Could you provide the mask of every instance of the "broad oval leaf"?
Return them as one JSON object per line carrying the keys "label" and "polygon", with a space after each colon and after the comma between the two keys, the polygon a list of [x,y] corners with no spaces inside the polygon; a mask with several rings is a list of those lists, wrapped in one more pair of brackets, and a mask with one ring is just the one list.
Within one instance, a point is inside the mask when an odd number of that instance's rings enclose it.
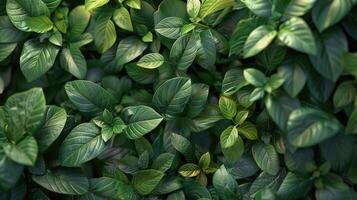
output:
{"label": "broad oval leaf", "polygon": [[160,112],[164,113],[166,117],[174,117],[180,115],[184,111],[185,107],[189,100],[191,95],[192,90],[191,81],[189,78],[178,77],[176,78],[170,79],[161,84],[156,90],[152,100],[153,104]]}
{"label": "broad oval leaf", "polygon": [[125,30],[129,31],[133,31],[133,28],[131,20],[129,11],[123,6],[114,11],[113,15],[113,19],[117,26]]}
{"label": "broad oval leaf", "polygon": [[176,67],[180,70],[186,70],[193,62],[196,56],[198,48],[197,41],[198,43],[198,38],[196,34],[193,34],[189,35],[185,35],[178,38],[174,43],[170,51],[170,58]]}
{"label": "broad oval leaf", "polygon": [[73,172],[65,171],[60,171],[53,173],[49,172],[42,176],[38,176],[34,175],[32,176],[32,180],[41,186],[53,192],[63,194],[78,195],[82,195],[88,192],[89,188],[89,184],[88,180],[85,176],[72,173]]}
{"label": "broad oval leaf", "polygon": [[142,54],[147,47],[147,44],[141,41],[136,37],[131,36],[131,37],[124,38],[124,39],[119,42],[116,53],[117,64],[119,65],[123,65],[133,60]]}
{"label": "broad oval leaf", "polygon": [[95,124],[91,123],[84,123],[75,127],[68,135],[63,142],[59,150],[59,158],[63,166],[72,167],[79,166],[84,163],[93,159],[105,150],[105,144],[100,134],[100,130]]}
{"label": "broad oval leaf", "polygon": [[28,81],[32,81],[40,77],[46,73],[52,67],[55,62],[55,60],[59,51],[58,47],[47,42],[43,43],[33,39],[26,42],[23,47],[20,59],[20,64],[21,70]]}
{"label": "broad oval leaf", "polygon": [[62,49],[60,55],[60,61],[62,68],[63,68],[74,76],[79,79],[83,79],[85,76],[87,72],[87,63],[84,57],[79,48],[77,48],[70,46],[70,47]]}
{"label": "broad oval leaf", "polygon": [[249,35],[246,41],[245,42],[243,50],[243,54],[244,58],[252,57],[253,56],[259,53],[269,45],[276,36],[277,32],[273,26],[269,25],[262,25],[253,30]]}
{"label": "broad oval leaf", "polygon": [[100,15],[95,21],[94,32],[94,42],[99,51],[99,52],[103,53],[105,52],[113,46],[115,42],[117,37],[115,28],[114,24],[111,19],[111,14],[109,13],[102,14],[104,15]]}
{"label": "broad oval leaf", "polygon": [[26,137],[19,141],[16,145],[14,144],[8,144],[3,147],[6,155],[13,161],[19,164],[30,166],[33,166],[35,163],[38,155],[38,145],[35,138],[32,136],[26,136]]}
{"label": "broad oval leaf", "polygon": [[290,143],[297,147],[306,147],[314,145],[325,140],[326,139],[331,137],[341,131],[341,126],[337,119],[322,111],[307,107],[302,107],[293,111],[290,115],[288,120],[287,129],[287,137]]}
{"label": "broad oval leaf", "polygon": [[147,106],[141,105],[139,106],[134,106],[128,107],[123,110],[124,120],[125,121],[127,126],[124,130],[124,134],[130,139],[137,139],[148,133],[154,129],[160,124],[163,119],[161,115],[160,115],[153,109]]}
{"label": "broad oval leaf", "polygon": [[105,108],[110,110],[113,109],[117,101],[113,95],[97,84],[90,81],[84,80],[77,80],[70,82],[66,83],[65,88],[68,97],[78,110],[85,113],[94,113],[94,114],[102,112]]}
{"label": "broad oval leaf", "polygon": [[317,50],[316,49],[315,40],[313,35],[310,29],[304,20],[300,18],[294,17],[293,17],[281,24],[279,28],[278,37],[285,45],[298,51],[300,51],[308,54],[315,55]]}
{"label": "broad oval leaf", "polygon": [[252,154],[257,164],[263,171],[268,173],[272,175],[276,175],[279,172],[280,168],[280,164],[278,155],[274,147],[275,146],[273,146],[269,144],[257,143],[253,145],[252,150]]}
{"label": "broad oval leaf", "polygon": [[184,19],[177,17],[167,17],[160,21],[155,27],[155,31],[160,34],[170,39],[176,39],[180,37],[180,33],[182,26],[186,24],[187,23]]}
{"label": "broad oval leaf", "polygon": [[152,169],[149,169],[145,170],[139,171],[133,175],[132,183],[134,187],[138,192],[139,194],[143,195],[147,195],[151,193],[159,183],[165,174],[163,172],[156,170]]}
{"label": "broad oval leaf", "polygon": [[0,42],[2,43],[6,43],[19,42],[27,37],[27,33],[21,31],[16,28],[10,21],[8,16],[0,16]]}
{"label": "broad oval leaf", "polygon": [[224,117],[228,119],[231,119],[236,115],[237,111],[237,103],[232,99],[228,97],[222,96],[219,98],[219,102],[218,104],[221,112]]}

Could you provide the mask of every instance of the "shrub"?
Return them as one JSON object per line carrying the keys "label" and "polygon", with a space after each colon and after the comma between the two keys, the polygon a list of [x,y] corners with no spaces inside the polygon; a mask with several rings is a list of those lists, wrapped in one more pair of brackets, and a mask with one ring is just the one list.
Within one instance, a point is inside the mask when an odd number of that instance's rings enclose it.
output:
{"label": "shrub", "polygon": [[199,199],[229,200],[244,199],[291,200],[295,199],[342,200],[356,200],[357,162],[356,136],[357,132],[357,100],[356,96],[357,54],[353,53],[357,36],[357,11],[354,7],[357,0],[112,0],[0,0],[0,91],[1,95],[0,120],[0,199],[120,199],[124,200],[147,199],[166,199],[170,200]]}

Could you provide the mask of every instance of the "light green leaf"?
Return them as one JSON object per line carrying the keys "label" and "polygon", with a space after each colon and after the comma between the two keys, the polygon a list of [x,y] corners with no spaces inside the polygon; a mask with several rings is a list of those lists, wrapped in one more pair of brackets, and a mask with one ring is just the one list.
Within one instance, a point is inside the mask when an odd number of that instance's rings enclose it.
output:
{"label": "light green leaf", "polygon": [[153,104],[160,112],[164,113],[166,117],[175,117],[179,115],[184,111],[185,107],[189,100],[191,95],[192,90],[191,81],[189,78],[178,77],[167,80],[163,83],[157,88],[155,92],[152,100]]}
{"label": "light green leaf", "polygon": [[127,126],[124,130],[124,134],[130,139],[137,139],[148,133],[154,129],[160,124],[163,119],[161,115],[160,115],[153,109],[147,106],[141,105],[139,106],[134,106],[128,107],[123,110],[123,114],[125,117],[123,118]]}
{"label": "light green leaf", "polygon": [[116,25],[121,28],[128,31],[133,31],[133,28],[129,11],[124,7],[119,7],[121,8],[116,9],[113,14],[113,19]]}
{"label": "light green leaf", "polygon": [[198,16],[200,10],[201,4],[200,0],[188,0],[187,3],[187,9],[186,7],[188,15],[192,18],[194,18]]}
{"label": "light green leaf", "polygon": [[211,14],[218,11],[223,9],[228,8],[235,5],[235,1],[233,0],[205,0],[202,4],[200,9],[199,14],[198,16],[202,19]]}
{"label": "light green leaf", "polygon": [[227,128],[221,133],[220,138],[220,143],[222,151],[226,159],[230,161],[235,161],[237,160],[243,155],[244,151],[244,145],[243,141],[239,135],[238,136],[238,131],[234,126],[230,126]]}
{"label": "light green leaf", "polygon": [[194,177],[198,176],[201,172],[200,167],[198,165],[191,163],[187,163],[183,165],[178,169],[178,172],[181,176],[186,177]]}
{"label": "light green leaf", "polygon": [[100,135],[100,130],[95,124],[91,123],[84,123],[77,126],[70,132],[61,145],[59,151],[59,159],[63,166],[72,167],[78,166],[93,159],[105,150],[105,144]]}
{"label": "light green leaf", "polygon": [[111,0],[85,0],[85,6],[86,10],[88,10],[89,11],[102,6],[108,3]]}
{"label": "light green leaf", "polygon": [[49,31],[52,30],[53,26],[53,24],[51,20],[46,16],[39,16],[35,17],[27,17],[25,20],[25,22],[28,28],[32,31],[38,33],[44,33]]}
{"label": "light green leaf", "polygon": [[112,47],[115,42],[117,37],[115,28],[114,24],[110,18],[111,18],[111,14],[107,13],[103,13],[96,18],[94,28],[94,42],[100,53],[104,53],[105,52]]}
{"label": "light green leaf", "polygon": [[304,20],[300,18],[294,17],[293,17],[281,24],[279,28],[278,37],[285,45],[298,51],[300,51],[308,54],[315,55],[317,50],[314,37],[310,29]]}
{"label": "light green leaf", "polygon": [[254,159],[259,167],[264,171],[272,175],[276,175],[279,172],[280,168],[280,164],[278,155],[274,147],[275,146],[269,145],[271,144],[255,143],[252,148],[252,152]]}
{"label": "light green leaf", "polygon": [[81,195],[87,193],[89,189],[89,184],[88,180],[85,176],[81,175],[73,174],[72,172],[66,171],[60,171],[53,173],[49,172],[42,176],[37,176],[33,175],[32,180],[41,186],[45,188],[50,191],[62,194],[79,195]]}
{"label": "light green leaf", "polygon": [[239,69],[229,69],[225,74],[222,84],[222,89],[223,95],[229,96],[235,93],[241,88],[247,84],[244,78],[243,74],[243,70]]}
{"label": "light green leaf", "polygon": [[138,61],[137,65],[143,68],[152,69],[153,69],[160,67],[163,63],[164,65],[164,58],[161,54],[157,53],[150,53],[145,55]]}
{"label": "light green leaf", "polygon": [[25,43],[21,53],[20,62],[21,71],[22,71],[27,81],[32,81],[40,77],[46,73],[53,65],[59,51],[58,47],[47,42],[45,43],[41,43],[33,39],[26,42]]}
{"label": "light green leaf", "polygon": [[272,6],[271,1],[261,0],[241,0],[247,7],[247,8],[255,14],[262,17],[269,17],[271,14]]}
{"label": "light green leaf", "polygon": [[243,50],[243,54],[244,58],[252,57],[253,56],[259,53],[267,47],[273,40],[276,36],[277,32],[273,26],[269,25],[262,25],[252,31],[245,42]]}
{"label": "light green leaf", "polygon": [[67,82],[65,85],[65,90],[68,97],[78,110],[85,113],[99,113],[106,109],[113,109],[117,101],[113,95],[97,84],[90,81],[84,80],[77,80],[75,81]]}
{"label": "light green leaf", "polygon": [[140,10],[141,8],[141,0],[126,0],[125,3],[126,5],[134,9],[136,9]]}
{"label": "light green leaf", "polygon": [[68,33],[70,37],[77,38],[85,31],[89,23],[90,18],[90,14],[85,8],[83,5],[81,5],[76,7],[69,13],[68,22]]}
{"label": "light green leaf", "polygon": [[322,111],[307,107],[303,107],[295,110],[291,113],[288,120],[287,131],[287,137],[290,143],[297,147],[306,147],[314,145],[321,142],[326,139],[331,137],[341,131],[341,126],[337,119]]}
{"label": "light green leaf", "polygon": [[289,17],[298,17],[303,15],[309,11],[313,6],[316,1],[317,0],[290,0],[286,1],[276,1],[277,3],[275,4],[282,4],[281,7],[282,5],[281,11],[284,16]]}
{"label": "light green leaf", "polygon": [[132,183],[134,187],[138,192],[139,194],[143,195],[147,195],[151,193],[159,183],[165,174],[163,172],[156,170],[152,169],[148,169],[146,170],[138,171],[137,173],[133,175]]}
{"label": "light green leaf", "polygon": [[60,61],[62,68],[69,72],[70,73],[74,76],[79,79],[83,79],[86,75],[87,71],[87,65],[86,61],[79,48],[71,47],[71,46],[66,48],[66,47],[62,49],[60,56]]}
{"label": "light green leaf", "polygon": [[4,106],[7,122],[7,130],[6,135],[9,140],[13,142],[17,142],[22,139],[25,134],[34,134],[38,128],[44,116],[46,107],[45,97],[43,92],[41,88],[35,88],[19,93],[15,94],[8,98]]}
{"label": "light green leaf", "polygon": [[160,34],[168,38],[172,39],[176,39],[180,37],[180,33],[181,29],[186,23],[187,22],[183,19],[178,17],[167,17],[160,21],[155,27],[155,31]]}
{"label": "light green leaf", "polygon": [[262,87],[267,83],[268,79],[262,72],[256,69],[252,68],[247,68],[249,69],[245,69],[243,73],[245,80],[250,84],[256,87]]}
{"label": "light green leaf", "polygon": [[237,111],[237,103],[233,100],[230,98],[223,96],[222,95],[219,99],[219,103],[218,104],[221,112],[224,117],[228,119],[231,119],[236,115]]}
{"label": "light green leaf", "polygon": [[65,109],[55,106],[48,106],[46,109],[44,118],[41,125],[38,130],[34,135],[38,143],[39,149],[40,152],[44,152],[60,135],[64,127],[66,122],[67,116]]}
{"label": "light green leaf", "polygon": [[258,132],[255,124],[245,121],[247,122],[242,123],[237,129],[238,129],[238,134],[240,134],[244,135],[247,139],[251,140],[255,140],[258,139]]}

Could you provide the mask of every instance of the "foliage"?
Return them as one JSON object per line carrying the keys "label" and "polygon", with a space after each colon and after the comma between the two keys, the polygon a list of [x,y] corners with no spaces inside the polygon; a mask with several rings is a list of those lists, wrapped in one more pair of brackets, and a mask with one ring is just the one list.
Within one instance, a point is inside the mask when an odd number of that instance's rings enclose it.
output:
{"label": "foliage", "polygon": [[0,199],[81,199],[113,199],[124,200],[157,199],[180,200],[188,199],[209,200],[267,199],[272,200],[314,199],[321,200],[357,200],[357,55],[356,51],[357,29],[357,0],[0,0]]}

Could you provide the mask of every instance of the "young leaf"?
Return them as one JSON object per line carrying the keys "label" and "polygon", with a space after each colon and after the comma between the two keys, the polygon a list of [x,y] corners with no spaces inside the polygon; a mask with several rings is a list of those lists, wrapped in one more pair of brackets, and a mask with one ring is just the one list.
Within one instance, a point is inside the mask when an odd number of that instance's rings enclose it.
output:
{"label": "young leaf", "polygon": [[25,22],[30,30],[37,33],[44,33],[49,31],[53,28],[53,24],[51,20],[46,16],[40,16],[36,17],[29,17],[25,19]]}
{"label": "young leaf", "polygon": [[114,24],[111,19],[111,15],[108,14],[110,13],[106,13],[102,15],[101,15],[95,20],[94,33],[94,40],[95,44],[99,51],[99,52],[103,53],[105,52],[112,47],[115,42],[117,37],[115,28]]}
{"label": "young leaf", "polygon": [[129,11],[124,7],[119,7],[121,8],[116,9],[113,14],[113,19],[117,26],[125,30],[129,31],[133,31],[133,28],[131,20]]}
{"label": "young leaf", "polygon": [[277,34],[277,32],[273,26],[269,25],[262,25],[252,31],[245,42],[243,50],[243,54],[244,58],[252,57],[253,56],[259,53],[264,49],[270,44]]}
{"label": "young leaf", "polygon": [[183,165],[178,169],[179,174],[184,177],[195,177],[200,174],[201,170],[200,172],[200,167],[198,165],[191,163],[187,163]]}
{"label": "young leaf", "polygon": [[223,96],[222,95],[219,99],[219,107],[222,114],[225,118],[230,119],[231,119],[236,115],[237,111],[237,105],[235,101],[227,97]]}
{"label": "young leaf", "polygon": [[90,11],[94,9],[102,6],[108,3],[111,0],[85,0],[85,6],[86,10]]}
{"label": "young leaf", "polygon": [[198,16],[200,10],[201,4],[200,0],[188,0],[187,3],[187,11],[188,15],[192,18],[194,18]]}
{"label": "young leaf", "polygon": [[266,76],[260,71],[256,69],[252,68],[247,68],[249,69],[245,69],[243,73],[245,80],[250,84],[256,87],[262,87],[266,84],[268,80]]}

